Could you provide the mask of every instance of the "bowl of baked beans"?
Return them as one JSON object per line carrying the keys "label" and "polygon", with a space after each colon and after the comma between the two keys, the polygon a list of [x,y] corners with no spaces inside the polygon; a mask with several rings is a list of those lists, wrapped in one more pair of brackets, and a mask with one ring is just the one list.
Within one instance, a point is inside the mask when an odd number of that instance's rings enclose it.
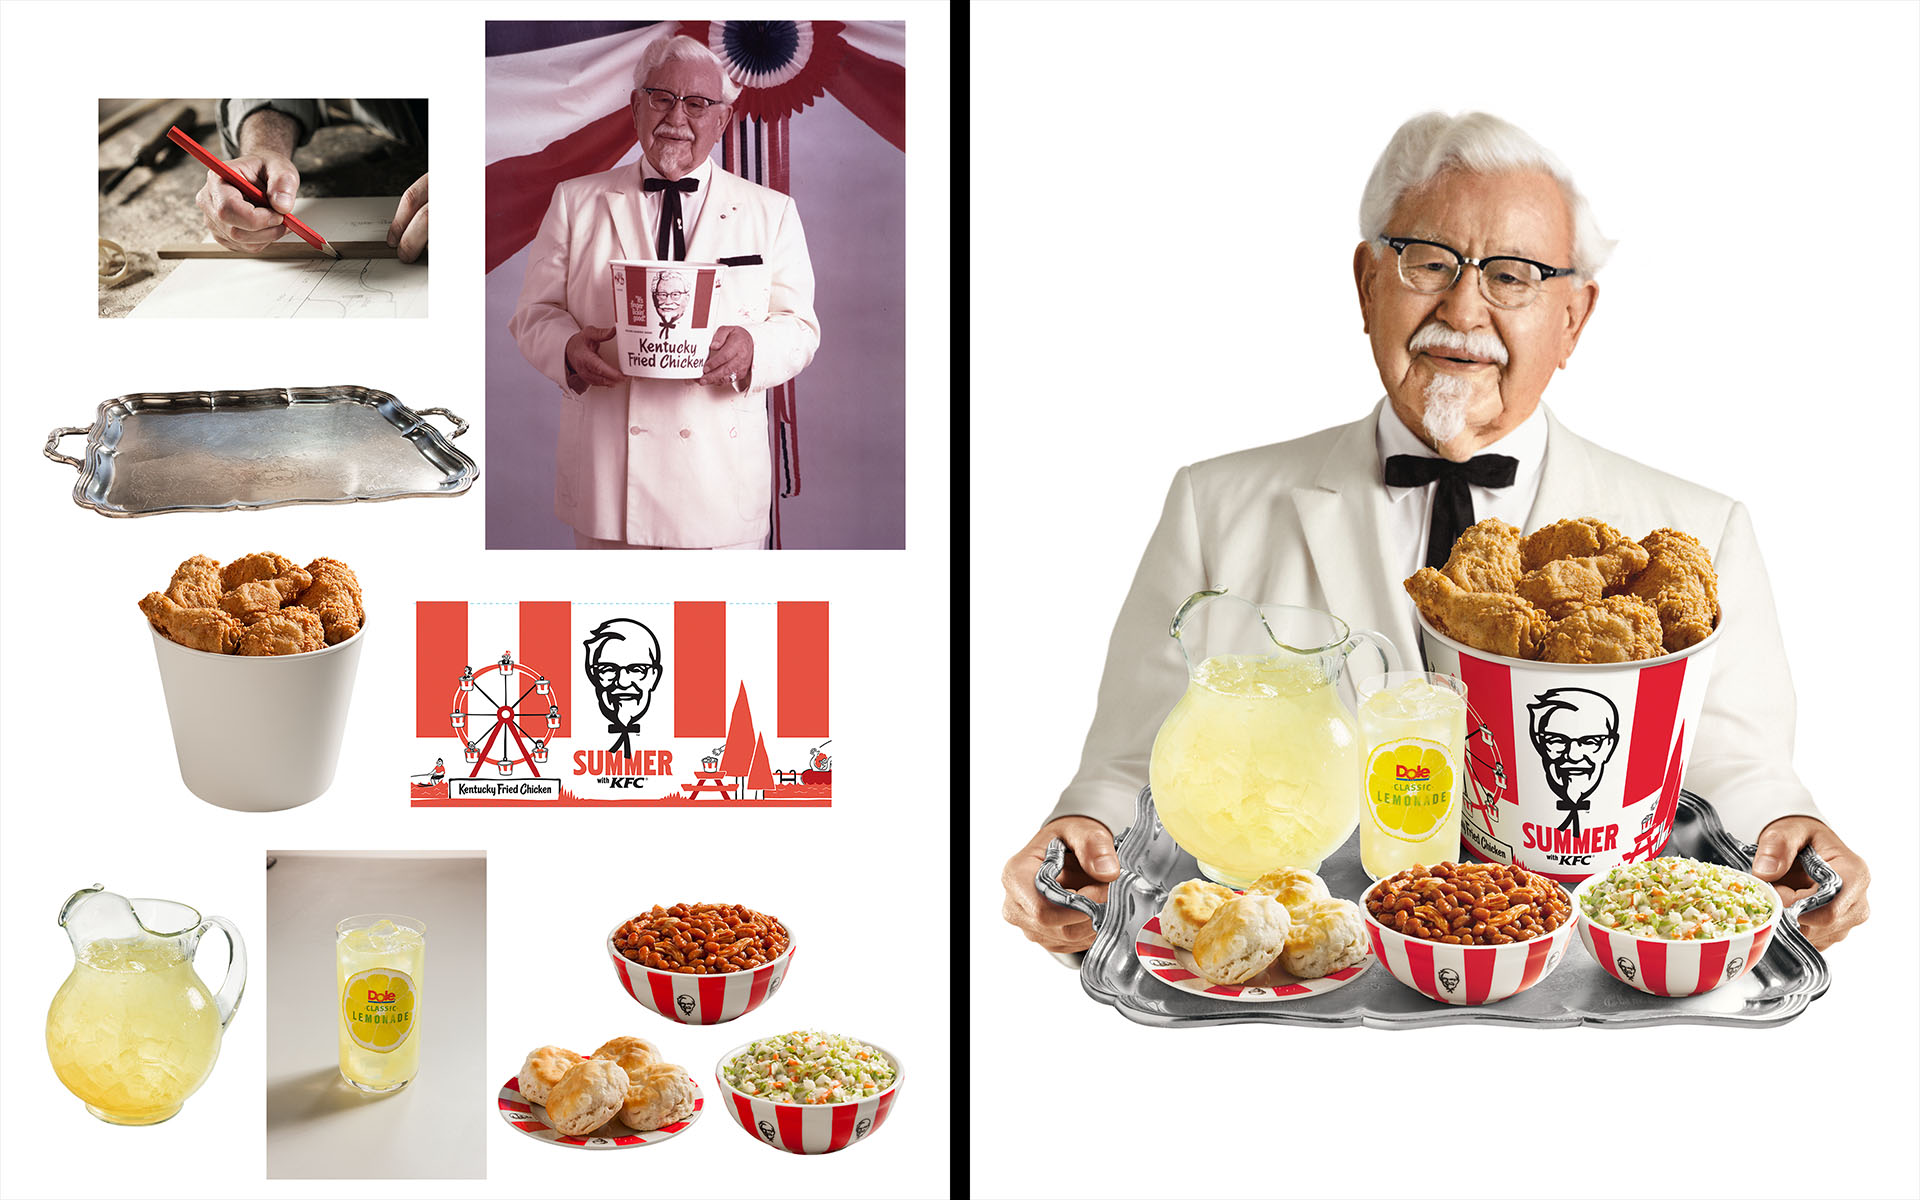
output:
{"label": "bowl of baked beans", "polygon": [[1537,984],[1560,964],[1575,926],[1569,896],[1556,882],[1517,866],[1492,863],[1442,863],[1411,868],[1375,882],[1362,896],[1361,905],[1374,954],[1397,980],[1431,999],[1455,1005],[1479,1005],[1502,1001]]}
{"label": "bowl of baked beans", "polygon": [[642,1006],[676,1023],[706,1025],[727,1022],[756,1009],[781,987],[793,956],[793,938],[787,923],[742,905],[697,903],[656,906],[621,923],[607,937],[607,951],[624,990]]}

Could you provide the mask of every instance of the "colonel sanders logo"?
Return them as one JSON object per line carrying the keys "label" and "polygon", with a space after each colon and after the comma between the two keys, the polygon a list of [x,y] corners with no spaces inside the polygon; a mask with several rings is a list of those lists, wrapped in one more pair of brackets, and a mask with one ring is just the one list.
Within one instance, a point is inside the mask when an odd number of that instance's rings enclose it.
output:
{"label": "colonel sanders logo", "polygon": [[773,1126],[765,1120],[762,1120],[757,1123],[758,1130],[763,1138],[770,1144],[774,1143],[775,1139],[775,1131]]}
{"label": "colonel sanders logo", "polygon": [[857,1123],[855,1129],[855,1139],[857,1140],[865,1136],[870,1130],[872,1122],[870,1118],[862,1118]]}
{"label": "colonel sanders logo", "polygon": [[690,278],[686,272],[667,270],[655,273],[651,295],[655,309],[660,319],[660,334],[665,335],[672,333],[674,325],[684,316],[691,289]]}
{"label": "colonel sanders logo", "polygon": [[1616,964],[1627,980],[1632,981],[1636,974],[1636,969],[1633,963],[1622,955],[1616,958]]}
{"label": "colonel sanders logo", "polygon": [[690,1016],[696,1007],[696,1001],[689,995],[681,994],[676,999],[676,1006],[682,1014]]}
{"label": "colonel sanders logo", "polygon": [[652,696],[664,677],[659,640],[647,626],[633,619],[617,618],[600,623],[585,642],[584,669],[594,689],[598,706],[608,722],[607,731],[617,735],[609,750],[626,756],[633,753],[632,736],[640,731],[641,718],[649,711]]}
{"label": "colonel sanders logo", "polygon": [[1605,768],[1619,745],[1618,712],[1612,701],[1600,693],[1578,688],[1555,688],[1539,694],[1528,707],[1530,739],[1539,756],[1548,786],[1558,798],[1556,806],[1567,815],[1557,829],[1566,830],[1575,838],[1580,837],[1580,815],[1590,808],[1590,797],[1599,784]]}
{"label": "colonel sanders logo", "polygon": [[1727,981],[1731,981],[1738,972],[1744,961],[1743,957],[1735,956],[1727,964],[1725,969]]}
{"label": "colonel sanders logo", "polygon": [[1451,993],[1456,990],[1460,982],[1460,977],[1457,972],[1450,968],[1442,968],[1438,973],[1438,981],[1445,990]]}

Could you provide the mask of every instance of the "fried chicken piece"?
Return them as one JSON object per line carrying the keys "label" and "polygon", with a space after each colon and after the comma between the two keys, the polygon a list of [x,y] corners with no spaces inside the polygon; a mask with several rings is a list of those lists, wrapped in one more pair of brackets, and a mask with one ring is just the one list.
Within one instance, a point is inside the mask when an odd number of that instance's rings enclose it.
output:
{"label": "fried chicken piece", "polygon": [[1668,653],[1692,646],[1707,637],[1717,625],[1721,612],[1717,597],[1717,576],[1708,551],[1701,542],[1684,532],[1663,528],[1649,533],[1639,544],[1648,552],[1648,564],[1631,581],[1626,592],[1649,603],[1655,609],[1663,630],[1662,644]]}
{"label": "fried chicken piece", "polygon": [[1520,530],[1491,517],[1472,525],[1457,538],[1441,571],[1462,589],[1472,592],[1513,592],[1523,571],[1520,554]]}
{"label": "fried chicken piece", "polygon": [[237,654],[254,656],[292,655],[322,649],[326,643],[322,620],[314,611],[299,607],[292,607],[265,614],[248,626],[239,640]]}
{"label": "fried chicken piece", "polygon": [[1545,614],[1521,597],[1510,592],[1479,592],[1462,589],[1447,575],[1430,567],[1423,567],[1403,584],[1427,620],[1437,629],[1456,640],[1489,653],[1518,658],[1534,658],[1550,624]]}
{"label": "fried chicken piece", "polygon": [[1631,540],[1607,523],[1591,518],[1563,519],[1538,530],[1522,539],[1520,550],[1524,571],[1534,571],[1551,561],[1570,558],[1583,558],[1598,554],[1621,542]]}
{"label": "fried chicken piece", "polygon": [[1522,575],[1517,585],[1515,593],[1557,621],[1578,609],[1601,600],[1606,584],[1605,577],[1586,559],[1563,559],[1549,562]]}
{"label": "fried chicken piece", "polygon": [[[296,581],[295,577],[283,576],[278,578],[248,582],[224,593],[219,599],[219,607],[240,620],[244,624],[249,625],[279,610],[301,590],[293,586]],[[310,578],[303,570],[301,576]]]}
{"label": "fried chicken piece", "polygon": [[1662,654],[1661,624],[1653,607],[1635,596],[1618,595],[1590,604],[1553,623],[1541,647],[1540,660],[1561,663],[1602,663],[1623,662],[1657,657]]}
{"label": "fried chicken piece", "polygon": [[172,641],[192,649],[221,654],[231,653],[239,641],[244,627],[231,615],[217,608],[205,607],[182,607],[163,593],[153,592],[140,601],[139,606],[153,626]]}
{"label": "fried chicken piece", "polygon": [[196,555],[182,562],[176,569],[164,594],[178,605],[185,608],[219,608],[221,595],[220,564],[212,558],[202,555]]}
{"label": "fried chicken piece", "polygon": [[358,632],[365,619],[362,594],[357,578],[347,564],[328,558],[318,558],[307,566],[313,582],[298,596],[297,605],[314,611],[322,620],[328,645],[337,644]]}
{"label": "fried chicken piece", "polygon": [[247,555],[228,564],[221,572],[222,591],[230,591],[250,582],[289,580],[288,585],[282,589],[283,602],[305,590],[312,584],[310,573],[282,555],[270,551]]}

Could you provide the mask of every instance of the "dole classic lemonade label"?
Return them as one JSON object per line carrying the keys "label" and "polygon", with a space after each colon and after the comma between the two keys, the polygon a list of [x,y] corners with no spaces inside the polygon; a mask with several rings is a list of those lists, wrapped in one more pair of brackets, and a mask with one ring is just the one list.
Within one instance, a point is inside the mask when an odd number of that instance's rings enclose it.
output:
{"label": "dole classic lemonade label", "polygon": [[1366,809],[1379,830],[1399,840],[1419,843],[1431,837],[1447,816],[1455,795],[1455,774],[1445,747],[1426,739],[1408,738],[1382,743],[1374,748],[1366,774]]}
{"label": "dole classic lemonade label", "polygon": [[412,1030],[416,996],[413,980],[403,971],[383,967],[351,975],[345,986],[341,1001],[342,1017],[350,1037],[359,1047],[381,1053],[392,1052],[406,1041]]}

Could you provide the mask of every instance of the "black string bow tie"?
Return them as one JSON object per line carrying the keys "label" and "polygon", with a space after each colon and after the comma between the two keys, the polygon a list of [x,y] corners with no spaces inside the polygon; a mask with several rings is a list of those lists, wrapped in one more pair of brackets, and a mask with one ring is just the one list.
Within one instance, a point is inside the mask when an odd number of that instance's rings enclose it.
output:
{"label": "black string bow tie", "polygon": [[647,177],[642,184],[646,192],[665,192],[656,245],[656,258],[663,261],[682,261],[686,258],[680,193],[693,193],[698,187],[698,180],[690,177],[671,181],[655,177]]}
{"label": "black string bow tie", "polygon": [[1517,471],[1517,459],[1506,455],[1480,454],[1461,464],[1438,457],[1391,455],[1385,461],[1385,484],[1395,487],[1417,487],[1438,481],[1430,518],[1427,565],[1438,568],[1445,564],[1455,540],[1475,521],[1469,487],[1502,488],[1513,485]]}

